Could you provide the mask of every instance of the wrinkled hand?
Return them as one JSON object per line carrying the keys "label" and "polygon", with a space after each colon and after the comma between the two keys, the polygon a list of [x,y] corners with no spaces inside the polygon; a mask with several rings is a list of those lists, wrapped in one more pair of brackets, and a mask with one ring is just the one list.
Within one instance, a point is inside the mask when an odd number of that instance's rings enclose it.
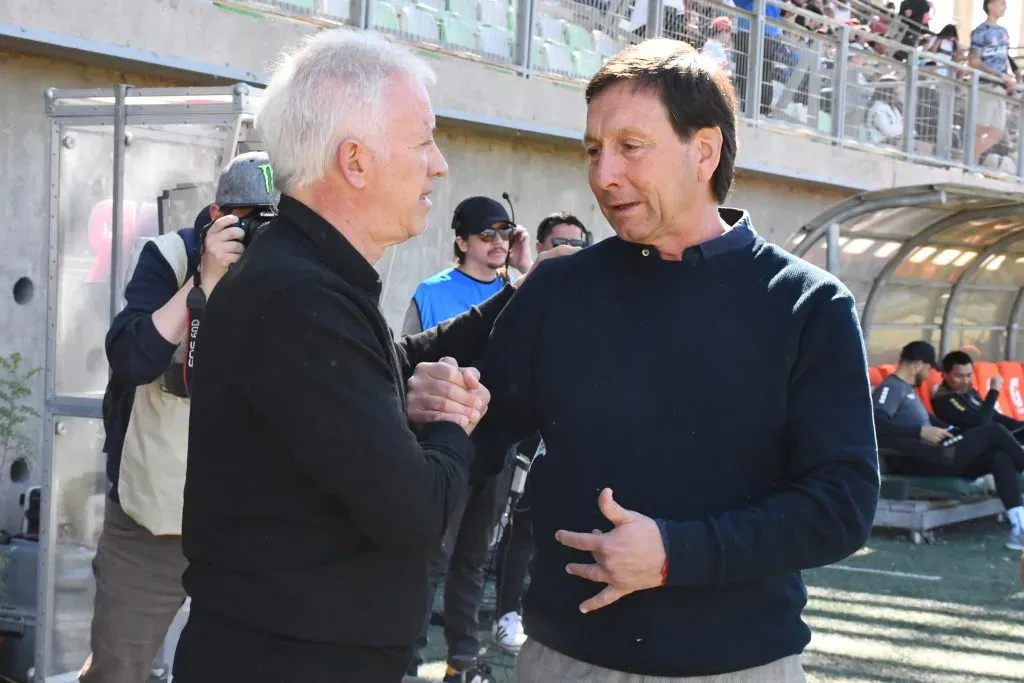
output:
{"label": "wrinkled hand", "polygon": [[525,227],[517,226],[514,229],[509,242],[509,265],[521,273],[526,273],[533,267],[533,260],[529,243],[529,234]]}
{"label": "wrinkled hand", "polygon": [[203,288],[208,295],[233,263],[239,260],[245,249],[241,241],[245,235],[244,231],[235,225],[239,221],[238,217],[230,214],[224,216],[213,222],[208,230],[204,243],[204,248],[199,269]]}
{"label": "wrinkled hand", "polygon": [[456,360],[448,356],[435,363],[419,363],[407,384],[408,417],[412,423],[419,424],[441,421],[455,422],[470,434],[485,414],[490,400],[490,393],[480,382],[479,372],[474,368],[459,368]]}
{"label": "wrinkled hand", "polygon": [[923,426],[920,435],[922,440],[934,446],[940,445],[944,440],[951,438],[952,434],[946,429],[933,426]]}
{"label": "wrinkled hand", "polygon": [[579,605],[581,612],[586,613],[606,606],[631,593],[663,585],[662,572],[666,558],[661,532],[654,520],[639,513],[625,509],[614,501],[612,490],[606,487],[599,495],[598,504],[603,515],[615,525],[615,529],[604,533],[597,529],[588,534],[561,530],[556,533],[556,540],[564,546],[592,553],[596,564],[567,564],[566,572],[595,582],[608,584],[601,592]]}
{"label": "wrinkled hand", "polygon": [[528,272],[525,272],[524,276],[515,281],[513,285],[517,287],[521,285],[524,280],[529,276],[529,274],[535,271],[539,264],[547,260],[573,254],[581,250],[581,248],[569,245],[561,245],[548,250],[539,254],[537,258],[533,263]]}

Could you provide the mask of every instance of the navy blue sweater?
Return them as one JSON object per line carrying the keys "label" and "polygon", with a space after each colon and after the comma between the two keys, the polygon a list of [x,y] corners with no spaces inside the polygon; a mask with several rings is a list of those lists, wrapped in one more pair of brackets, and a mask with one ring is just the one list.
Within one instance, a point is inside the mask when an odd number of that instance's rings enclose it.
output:
{"label": "navy blue sweater", "polygon": [[[111,486],[110,497],[118,502],[117,488],[123,443],[131,413],[136,387],[152,383],[167,370],[178,345],[165,340],[156,329],[151,315],[167,303],[179,290],[175,272],[152,242],[143,248],[131,279],[126,286],[125,293],[126,305],[115,317],[106,336],[106,350],[111,372],[104,398],[104,412],[106,471]],[[178,232],[190,254],[196,249],[195,228],[185,228]],[[191,267],[185,277],[192,277]]]}
{"label": "navy blue sweater", "polygon": [[[865,349],[851,293],[835,278],[757,237],[745,213],[723,208],[722,218],[735,227],[724,235],[686,252],[681,262],[661,261],[656,250],[610,238],[573,256],[543,264],[524,284],[499,317],[480,365],[482,380],[493,394],[487,417],[474,434],[480,454],[539,429],[548,447],[530,473],[536,555],[524,607],[525,626],[532,639],[571,657],[614,670],[654,676],[700,676],[743,670],[803,651],[811,635],[801,616],[807,597],[800,570],[836,562],[860,548],[869,534],[880,486]],[[590,614],[581,614],[577,606],[605,586],[566,574],[567,562],[593,562],[592,556],[557,544],[556,530],[612,529],[596,505],[602,487],[612,487],[618,503],[664,523],[670,564],[668,586],[635,593]],[[478,477],[498,468],[480,455],[476,463]]]}

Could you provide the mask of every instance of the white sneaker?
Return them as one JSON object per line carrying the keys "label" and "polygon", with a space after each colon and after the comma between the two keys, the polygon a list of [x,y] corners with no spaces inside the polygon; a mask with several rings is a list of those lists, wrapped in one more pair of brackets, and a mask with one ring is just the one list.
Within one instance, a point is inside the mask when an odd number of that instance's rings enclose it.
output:
{"label": "white sneaker", "polygon": [[523,628],[521,616],[516,612],[509,612],[501,617],[494,625],[492,630],[494,639],[500,649],[516,656],[527,638]]}
{"label": "white sneaker", "polygon": [[1007,541],[1006,545],[1007,549],[1024,551],[1024,531],[1020,530],[1013,530],[1011,533]]}

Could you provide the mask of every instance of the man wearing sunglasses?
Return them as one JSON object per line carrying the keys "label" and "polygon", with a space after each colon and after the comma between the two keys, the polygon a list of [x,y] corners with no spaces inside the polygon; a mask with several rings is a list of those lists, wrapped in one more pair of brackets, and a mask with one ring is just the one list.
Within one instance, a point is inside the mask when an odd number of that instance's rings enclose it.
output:
{"label": "man wearing sunglasses", "polygon": [[567,244],[573,246],[582,248],[590,245],[591,236],[578,217],[566,212],[558,212],[548,216],[541,221],[537,229],[537,240],[536,249],[538,254],[555,247]]}
{"label": "man wearing sunglasses", "polygon": [[[502,204],[488,197],[474,196],[460,202],[453,215],[452,228],[455,234],[453,247],[456,264],[421,282],[410,304],[403,327],[403,334],[413,334],[433,327],[468,310],[501,290],[509,279],[508,266],[525,273],[533,264],[525,228],[514,226]],[[497,514],[497,480],[492,478],[472,486],[460,506],[452,515],[449,527],[430,566],[430,604],[440,583],[444,579],[445,635],[448,647],[448,668],[443,681],[463,683],[494,683],[488,668],[475,662],[480,646],[478,615],[484,584],[484,574],[490,537]],[[426,646],[431,610],[427,610],[410,674],[415,674]]]}

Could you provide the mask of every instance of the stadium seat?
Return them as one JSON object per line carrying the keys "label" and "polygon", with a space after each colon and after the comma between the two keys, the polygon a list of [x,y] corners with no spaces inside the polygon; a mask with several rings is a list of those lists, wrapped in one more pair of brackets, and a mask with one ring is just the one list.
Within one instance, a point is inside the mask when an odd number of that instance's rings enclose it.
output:
{"label": "stadium seat", "polygon": [[374,28],[388,31],[397,32],[401,31],[396,9],[391,5],[379,0],[377,0],[372,4],[371,15],[371,23]]}
{"label": "stadium seat", "polygon": [[872,388],[876,387],[883,381],[883,376],[880,370],[876,367],[868,367],[868,373],[870,384]]}
{"label": "stadium seat", "polygon": [[597,52],[603,57],[610,57],[619,52],[622,47],[606,34],[599,30],[593,30],[592,35],[593,43]]}
{"label": "stadium seat", "polygon": [[512,47],[512,37],[511,32],[502,28],[485,25],[479,26],[479,45],[478,49],[484,54],[507,59],[513,58]]}
{"label": "stadium seat", "polygon": [[508,16],[508,6],[492,0],[482,0],[478,5],[478,20],[482,25],[506,29],[509,27]]}
{"label": "stadium seat", "polygon": [[929,414],[933,414],[932,397],[938,387],[942,384],[943,380],[942,373],[936,370],[932,369],[929,375],[917,390],[918,395],[923,405]]}
{"label": "stadium seat", "polygon": [[430,10],[418,5],[414,7],[403,7],[401,14],[402,32],[426,42],[436,44],[440,42],[439,24]]}
{"label": "stadium seat", "polygon": [[445,14],[440,19],[440,33],[441,41],[445,44],[471,50],[477,50],[476,26],[475,22],[471,23],[460,16],[452,14]]}
{"label": "stadium seat", "polygon": [[573,74],[573,64],[571,54],[567,48],[559,43],[549,42],[541,46],[539,68],[544,71],[568,75]]}
{"label": "stadium seat", "polygon": [[1020,421],[1024,421],[1024,369],[1019,362],[1003,361],[996,364],[1004,380],[1004,389],[1007,399],[1008,416]]}
{"label": "stadium seat", "polygon": [[896,371],[896,364],[883,364],[878,366],[878,369],[881,373],[883,378]]}
{"label": "stadium seat", "polygon": [[602,65],[602,59],[599,54],[591,50],[584,50],[580,49],[575,51],[572,55],[573,73],[580,78],[589,79],[593,76]]}
{"label": "stadium seat", "polygon": [[535,35],[539,36],[542,40],[560,43],[564,42],[564,33],[561,20],[542,14],[537,14],[535,22]]}
{"label": "stadium seat", "polygon": [[[989,361],[978,361],[974,363],[974,385],[983,398],[986,396],[991,379],[1001,374],[996,363]],[[996,408],[1001,414],[1007,415],[1012,413],[1012,409],[1009,404],[1009,399],[1005,382],[1003,388],[997,401]]]}
{"label": "stadium seat", "polygon": [[593,37],[586,29],[579,25],[564,21],[563,26],[563,40],[572,50],[585,50],[590,51],[594,50]]}
{"label": "stadium seat", "polygon": [[479,0],[446,0],[446,9],[448,13],[457,15],[465,21],[473,22],[477,20],[479,9],[478,11]]}
{"label": "stadium seat", "polygon": [[416,4],[421,10],[425,10],[430,12],[439,13],[445,11],[446,7],[445,4],[445,0],[415,0]]}
{"label": "stadium seat", "polygon": [[340,20],[348,20],[350,13],[350,5],[349,0],[328,0],[325,4],[324,13],[329,17]]}

